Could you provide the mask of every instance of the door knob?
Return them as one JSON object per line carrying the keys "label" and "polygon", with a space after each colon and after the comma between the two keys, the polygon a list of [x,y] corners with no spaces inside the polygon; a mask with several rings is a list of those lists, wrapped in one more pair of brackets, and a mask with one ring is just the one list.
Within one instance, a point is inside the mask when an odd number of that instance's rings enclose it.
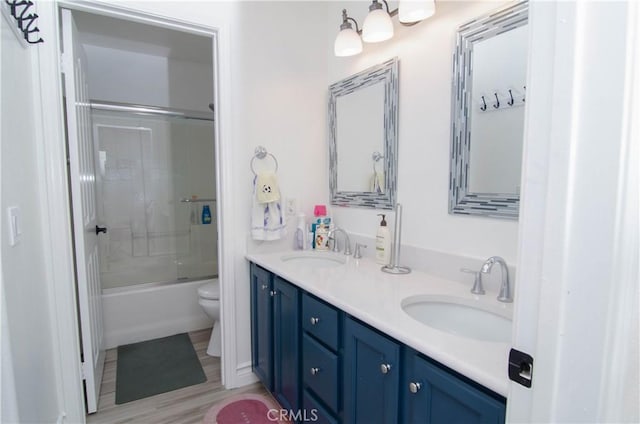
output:
{"label": "door knob", "polygon": [[273,296],[277,295],[277,291],[273,290],[271,291],[269,292],[271,293],[269,293],[271,297],[275,297]]}
{"label": "door knob", "polygon": [[268,285],[266,284],[262,284],[261,287],[262,290],[266,290],[268,287]]}
{"label": "door knob", "polygon": [[107,231],[107,228],[105,227],[101,227],[97,225],[96,224],[95,229],[96,234],[105,233],[106,235]]}
{"label": "door knob", "polygon": [[311,317],[310,320],[310,321],[312,325],[316,325],[319,321],[319,318],[315,317]]}
{"label": "door knob", "polygon": [[382,364],[381,363],[380,368],[382,374],[387,374],[391,369],[391,364]]}
{"label": "door knob", "polygon": [[414,394],[418,392],[421,388],[421,383],[415,382],[410,382],[409,384],[409,388],[410,392]]}
{"label": "door knob", "polygon": [[316,367],[312,367],[310,370],[311,374],[313,375],[317,375],[319,373],[320,369]]}

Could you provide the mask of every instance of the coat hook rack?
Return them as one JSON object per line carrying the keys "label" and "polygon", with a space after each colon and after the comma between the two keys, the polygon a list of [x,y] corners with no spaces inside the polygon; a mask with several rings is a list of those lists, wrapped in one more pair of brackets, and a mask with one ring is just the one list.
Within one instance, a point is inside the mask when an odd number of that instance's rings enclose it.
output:
{"label": "coat hook rack", "polygon": [[29,44],[37,44],[42,43],[45,41],[40,37],[34,40],[35,37],[40,30],[35,24],[36,20],[39,16],[35,13],[31,13],[30,10],[34,4],[31,0],[3,0],[7,6],[3,5],[3,11],[8,5],[9,13],[16,22],[17,28],[22,35],[25,41]]}

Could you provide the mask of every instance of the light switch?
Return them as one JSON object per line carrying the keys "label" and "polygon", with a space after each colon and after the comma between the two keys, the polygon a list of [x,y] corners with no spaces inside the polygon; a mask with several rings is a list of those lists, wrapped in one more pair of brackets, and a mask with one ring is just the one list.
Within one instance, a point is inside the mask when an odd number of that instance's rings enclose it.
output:
{"label": "light switch", "polygon": [[15,206],[7,208],[7,212],[9,223],[9,245],[13,246],[17,245],[20,241],[22,232],[21,225],[20,208]]}
{"label": "light switch", "polygon": [[290,198],[286,199],[286,215],[290,217],[296,215],[297,211],[297,200],[294,198]]}

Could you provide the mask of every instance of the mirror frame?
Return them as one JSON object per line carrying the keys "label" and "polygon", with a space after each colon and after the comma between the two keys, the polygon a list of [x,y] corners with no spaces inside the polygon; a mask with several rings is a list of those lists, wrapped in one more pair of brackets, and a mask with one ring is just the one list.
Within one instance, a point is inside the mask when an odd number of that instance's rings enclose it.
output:
{"label": "mirror frame", "polygon": [[[328,114],[329,122],[329,156],[330,180],[329,178],[331,204],[339,206],[385,209],[389,210],[393,209],[396,202],[397,188],[397,155],[398,133],[398,58],[393,58],[381,64],[369,68],[329,86]],[[384,153],[385,193],[346,191],[339,191],[337,185],[337,118],[338,120],[336,107],[338,97],[349,94],[359,89],[381,82],[384,82]]]}
{"label": "mirror frame", "polygon": [[449,200],[449,213],[454,214],[483,216],[508,219],[518,219],[520,200],[520,194],[496,193],[479,193],[469,192],[469,163],[471,142],[470,125],[473,63],[472,56],[474,43],[481,41],[527,24],[528,20],[528,2],[525,0],[482,16],[460,26],[457,32],[456,45],[453,57],[452,103],[452,129],[450,159]]}

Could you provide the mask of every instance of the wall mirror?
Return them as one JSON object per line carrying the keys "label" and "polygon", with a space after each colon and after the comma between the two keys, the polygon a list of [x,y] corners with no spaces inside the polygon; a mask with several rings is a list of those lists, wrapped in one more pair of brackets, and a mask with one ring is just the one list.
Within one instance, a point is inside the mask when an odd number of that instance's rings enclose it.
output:
{"label": "wall mirror", "polygon": [[394,58],[332,84],[329,88],[328,118],[329,123],[330,185],[331,202],[333,205],[384,209],[392,209],[396,201],[397,150],[398,82],[398,59]]}
{"label": "wall mirror", "polygon": [[453,62],[451,163],[449,187],[449,212],[453,214],[478,215],[517,220],[519,207],[522,151],[524,128],[524,113],[526,101],[526,76],[528,52],[528,3],[524,0],[464,24],[458,30]]}

